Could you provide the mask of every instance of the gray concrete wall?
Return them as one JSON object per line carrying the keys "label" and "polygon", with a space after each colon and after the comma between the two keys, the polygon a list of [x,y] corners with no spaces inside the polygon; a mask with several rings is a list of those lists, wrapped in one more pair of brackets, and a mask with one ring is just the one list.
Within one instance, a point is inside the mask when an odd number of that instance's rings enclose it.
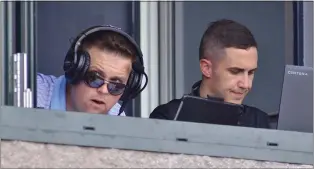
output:
{"label": "gray concrete wall", "polygon": [[13,141],[1,141],[1,168],[82,168],[314,168],[310,165],[300,165],[281,163],[249,160],[225,158],[221,158],[204,156],[158,153],[135,151],[131,151],[112,149],[108,149],[92,148],[72,146],[55,145]]}

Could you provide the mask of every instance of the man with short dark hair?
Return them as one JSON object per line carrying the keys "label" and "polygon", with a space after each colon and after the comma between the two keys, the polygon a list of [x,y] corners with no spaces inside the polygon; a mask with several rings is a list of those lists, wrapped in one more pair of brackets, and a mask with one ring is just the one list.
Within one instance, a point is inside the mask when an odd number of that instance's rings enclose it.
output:
{"label": "man with short dark hair", "polygon": [[133,39],[119,28],[111,26],[95,26],[84,31],[75,39],[67,53],[64,64],[65,75],[59,77],[49,76],[37,73],[37,107],[54,110],[71,111],[117,115],[120,113],[124,116],[125,114],[121,108],[121,106],[118,102],[119,100],[126,101],[133,98],[145,88],[134,88],[134,84],[137,85],[141,84],[141,76],[145,74],[144,69],[140,70],[134,70],[134,67],[143,67],[142,55],[139,48]]}
{"label": "man with short dark hair", "polygon": [[[193,85],[191,95],[207,98],[208,96],[218,98],[223,98],[225,102],[228,102],[236,104],[242,104],[243,100],[250,90],[251,89],[255,71],[256,71],[258,59],[257,44],[250,30],[241,24],[231,20],[223,19],[211,23],[203,35],[199,49],[200,68],[202,73],[202,80],[197,82]],[[239,120],[239,125],[242,126],[264,128],[269,128],[268,117],[266,113],[256,108],[244,105],[245,111],[244,115]],[[179,99],[174,99],[168,103],[159,106],[150,114],[150,118],[166,119],[173,120],[181,100]]]}

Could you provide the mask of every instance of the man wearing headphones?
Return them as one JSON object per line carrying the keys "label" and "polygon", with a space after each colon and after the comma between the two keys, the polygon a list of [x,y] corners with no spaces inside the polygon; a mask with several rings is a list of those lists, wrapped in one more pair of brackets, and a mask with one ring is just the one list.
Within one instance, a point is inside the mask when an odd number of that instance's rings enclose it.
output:
{"label": "man wearing headphones", "polygon": [[[46,109],[95,113],[114,115],[125,115],[123,110],[126,104],[129,100],[134,98],[146,87],[147,81],[147,76],[144,71],[142,53],[139,47],[133,39],[119,28],[110,25],[106,26],[94,26],[84,31],[75,39],[66,55],[63,67],[65,74],[59,77],[49,76],[38,73],[37,78],[37,107]],[[145,84],[142,88],[142,76],[146,77]],[[117,102],[122,100],[122,106]]]}
{"label": "man wearing headphones", "polygon": [[[257,50],[257,43],[249,29],[237,22],[231,20],[223,19],[215,22],[211,23],[203,35],[199,49],[199,54],[200,68],[202,75],[202,80],[197,82],[193,85],[191,95],[206,98],[221,98],[226,102],[237,104],[242,104],[243,100],[250,90],[252,86],[255,71],[257,68],[258,55]],[[266,113],[254,107],[244,105],[244,113],[238,118],[238,126],[265,128],[269,128],[268,117]],[[175,99],[166,104],[161,105],[154,109],[150,116],[152,118],[173,120],[175,116],[181,101],[181,99]],[[193,116],[192,111],[190,116]]]}

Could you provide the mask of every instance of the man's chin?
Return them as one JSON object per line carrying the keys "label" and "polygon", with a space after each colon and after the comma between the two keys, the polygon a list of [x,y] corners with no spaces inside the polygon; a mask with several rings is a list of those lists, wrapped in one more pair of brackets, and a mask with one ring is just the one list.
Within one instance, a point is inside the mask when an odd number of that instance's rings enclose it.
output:
{"label": "man's chin", "polygon": [[240,104],[238,105],[242,104],[243,100],[243,99],[239,100],[226,100],[224,101],[230,103],[235,104]]}

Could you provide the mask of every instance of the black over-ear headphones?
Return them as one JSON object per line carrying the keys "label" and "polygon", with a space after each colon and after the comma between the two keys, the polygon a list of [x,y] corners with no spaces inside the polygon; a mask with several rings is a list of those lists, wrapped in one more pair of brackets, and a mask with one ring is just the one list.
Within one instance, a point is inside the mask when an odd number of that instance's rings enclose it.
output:
{"label": "black over-ear headphones", "polygon": [[[123,103],[120,109],[119,116],[122,112],[126,105],[127,101],[134,98],[142,91],[143,91],[147,84],[148,80],[147,75],[144,70],[143,56],[141,50],[133,38],[119,28],[109,25],[103,26],[94,26],[85,30],[76,37],[70,47],[67,53],[65,58],[63,67],[67,81],[68,83],[72,84],[76,84],[80,82],[83,78],[85,74],[88,70],[90,65],[90,56],[87,51],[83,51],[80,47],[81,43],[85,37],[93,33],[100,31],[110,31],[115,32],[121,35],[127,39],[135,47],[136,51],[136,59],[132,65],[132,72],[131,72],[124,92],[120,99]],[[142,88],[142,80],[144,75],[145,77],[145,83]]]}

